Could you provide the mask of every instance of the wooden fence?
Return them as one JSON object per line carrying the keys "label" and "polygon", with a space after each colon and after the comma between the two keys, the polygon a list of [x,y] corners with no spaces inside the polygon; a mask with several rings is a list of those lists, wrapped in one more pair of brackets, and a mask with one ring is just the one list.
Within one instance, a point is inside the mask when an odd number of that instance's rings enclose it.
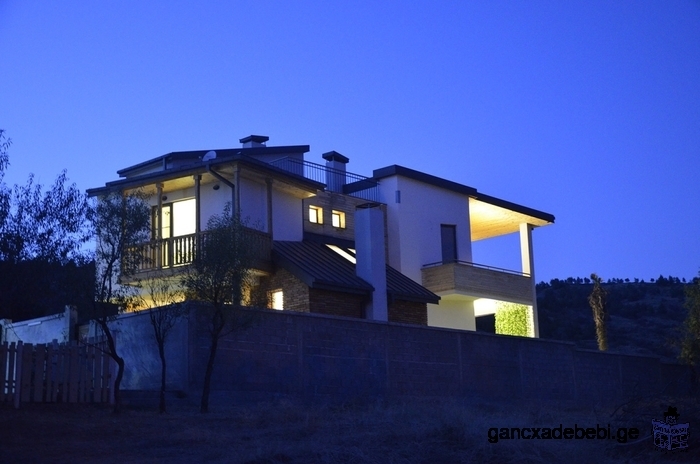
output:
{"label": "wooden fence", "polygon": [[0,344],[0,403],[13,403],[17,409],[21,403],[62,402],[68,403],[87,402],[113,402],[114,363],[106,352],[101,348],[100,344],[80,344],[74,341],[69,343],[59,344],[25,344],[21,342],[8,344],[7,342]]}

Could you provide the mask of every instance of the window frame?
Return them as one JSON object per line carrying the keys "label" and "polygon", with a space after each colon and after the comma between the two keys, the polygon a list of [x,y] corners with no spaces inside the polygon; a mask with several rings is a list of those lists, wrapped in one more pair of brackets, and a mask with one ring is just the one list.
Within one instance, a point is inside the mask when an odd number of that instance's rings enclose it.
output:
{"label": "window frame", "polygon": [[[308,219],[310,223],[315,224],[323,225],[323,208],[319,206],[313,205],[309,205],[308,212]],[[312,220],[312,210],[315,214],[316,218],[316,221]]]}

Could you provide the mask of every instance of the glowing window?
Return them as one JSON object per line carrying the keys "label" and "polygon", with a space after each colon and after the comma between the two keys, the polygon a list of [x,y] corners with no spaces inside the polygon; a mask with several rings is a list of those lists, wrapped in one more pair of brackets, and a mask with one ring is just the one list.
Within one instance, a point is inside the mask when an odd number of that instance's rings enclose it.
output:
{"label": "glowing window", "polygon": [[323,224],[323,210],[321,207],[313,206],[309,206],[309,219],[310,223]]}
{"label": "glowing window", "polygon": [[173,213],[172,211],[173,236],[176,237],[195,233],[196,223],[196,204],[195,199],[190,199],[172,203]]}
{"label": "glowing window", "polygon": [[338,228],[345,228],[345,213],[340,211],[332,210],[331,216],[332,220],[332,223],[333,227]]}
{"label": "glowing window", "polygon": [[270,305],[271,303],[271,309],[280,310],[284,310],[283,296],[283,292],[280,288],[279,290],[275,290],[271,292]]}

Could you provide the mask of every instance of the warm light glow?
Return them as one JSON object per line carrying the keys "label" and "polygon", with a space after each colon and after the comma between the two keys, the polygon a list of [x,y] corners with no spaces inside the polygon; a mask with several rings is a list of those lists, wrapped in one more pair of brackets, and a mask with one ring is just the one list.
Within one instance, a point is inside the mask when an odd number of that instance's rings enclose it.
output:
{"label": "warm light glow", "polygon": [[323,212],[322,208],[315,206],[309,206],[309,219],[310,223],[323,224]]}
{"label": "warm light glow", "polygon": [[338,228],[345,228],[345,213],[339,211],[333,210],[332,211],[332,223],[333,227]]}
{"label": "warm light glow", "polygon": [[473,305],[474,307],[474,314],[476,317],[491,314],[495,314],[498,307],[499,301],[491,299],[483,298],[475,299]]}
{"label": "warm light glow", "polygon": [[356,264],[356,257],[348,253],[344,250],[334,245],[328,244],[326,244],[327,247],[334,251],[347,260],[354,264]]}
{"label": "warm light glow", "polygon": [[284,308],[283,297],[283,291],[281,290],[276,290],[271,292],[271,297],[270,301],[271,305],[271,308],[277,310],[283,310]]}
{"label": "warm light glow", "polygon": [[194,234],[196,230],[196,206],[195,199],[189,199],[189,200],[174,202],[172,206],[173,210],[173,237]]}

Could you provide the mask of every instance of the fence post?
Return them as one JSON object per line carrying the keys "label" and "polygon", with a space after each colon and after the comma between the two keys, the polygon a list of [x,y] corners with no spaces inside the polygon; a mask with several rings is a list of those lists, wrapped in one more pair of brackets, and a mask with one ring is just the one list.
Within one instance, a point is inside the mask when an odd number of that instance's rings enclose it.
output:
{"label": "fence post", "polygon": [[[114,392],[116,376],[117,375],[116,371],[117,365],[115,360],[109,354],[109,364],[110,368],[109,370],[110,374],[109,387],[109,403],[113,405],[115,402],[115,392]],[[113,340],[115,351],[116,353],[116,346],[118,342],[117,337],[119,331],[113,330]]]}
{"label": "fence post", "polygon": [[[14,403],[15,409],[19,409],[20,404],[21,382],[18,380],[21,379],[22,367],[22,354],[24,345],[22,341],[18,341],[16,347],[15,353],[16,357],[15,359],[14,380]],[[10,376],[13,374],[10,372]]]}

